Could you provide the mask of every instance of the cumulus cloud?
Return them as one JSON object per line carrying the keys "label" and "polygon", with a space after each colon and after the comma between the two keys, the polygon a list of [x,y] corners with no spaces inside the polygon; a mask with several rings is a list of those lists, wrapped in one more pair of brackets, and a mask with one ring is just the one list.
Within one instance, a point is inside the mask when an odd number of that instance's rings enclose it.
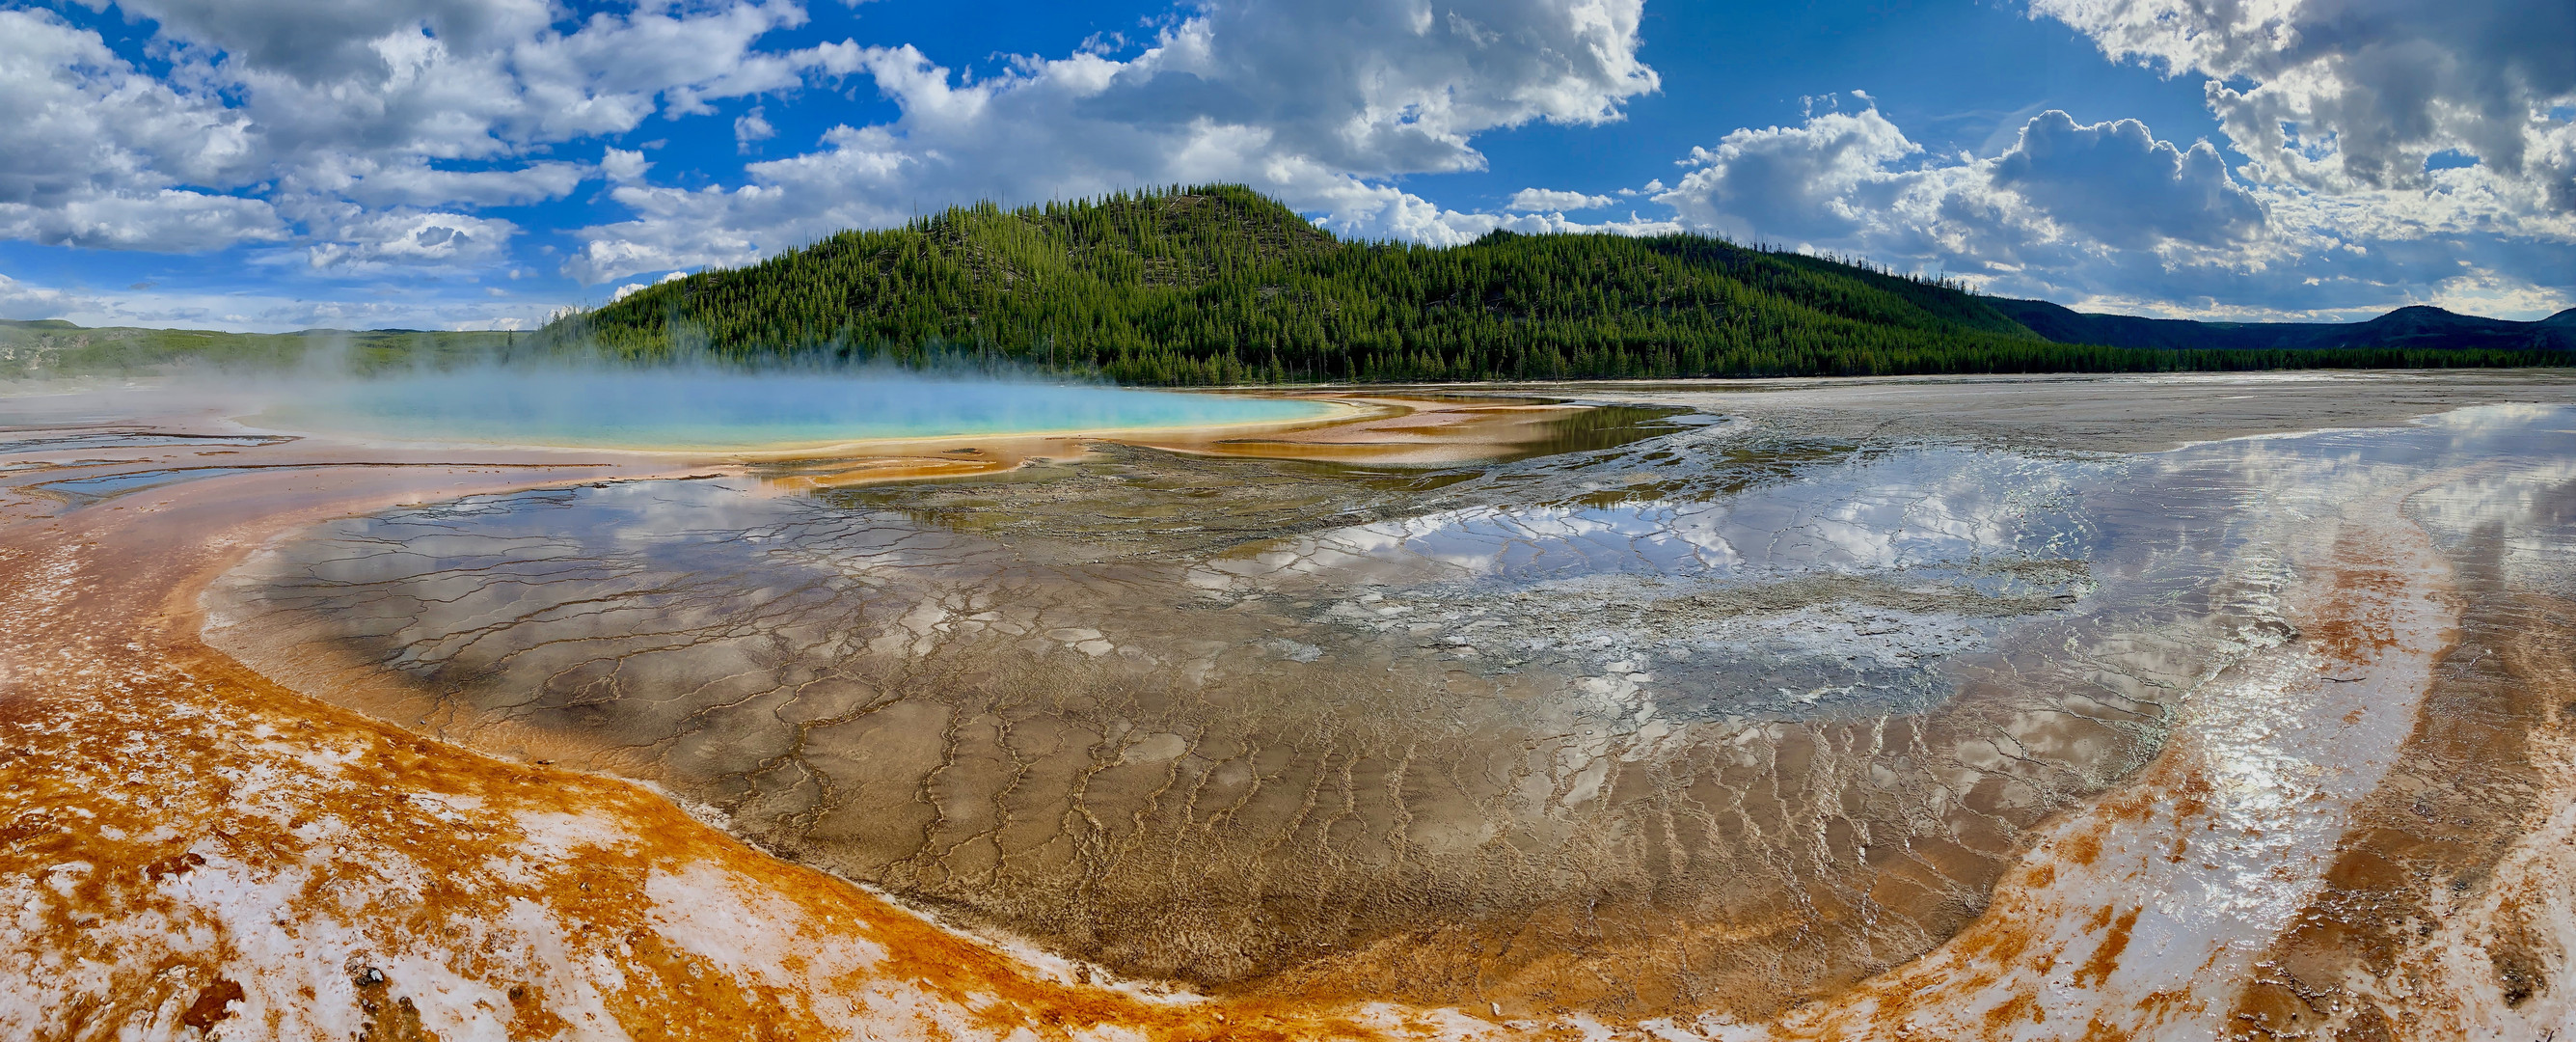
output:
{"label": "cumulus cloud", "polygon": [[162,37],[183,46],[184,72],[239,90],[266,146],[286,159],[308,150],[392,151],[442,160],[520,155],[528,146],[629,131],[661,107],[677,113],[704,112],[707,100],[749,96],[797,86],[808,73],[847,74],[855,48],[846,43],[789,52],[762,52],[756,42],[775,30],[804,24],[804,10],[790,0],[757,0],[699,5],[644,3],[625,13],[598,12],[569,24],[548,0],[118,0],[122,11],[157,21]]}
{"label": "cumulus cloud", "polygon": [[[1094,46],[1058,60],[1022,58],[1005,74],[965,83],[911,47],[863,48],[847,41],[789,50],[763,49],[761,39],[807,18],[794,0],[657,1],[574,16],[546,0],[83,0],[150,23],[166,75],[143,75],[109,51],[98,35],[48,13],[8,12],[0,104],[30,114],[28,146],[0,157],[0,234],[98,246],[201,250],[248,240],[293,240],[316,270],[363,272],[401,263],[449,269],[498,259],[517,226],[470,212],[560,198],[601,177],[632,219],[586,230],[566,271],[593,282],[639,271],[742,261],[844,227],[893,223],[921,209],[986,197],[1081,196],[1149,184],[1236,179],[1281,195],[1348,234],[1456,243],[1497,227],[1670,228],[1643,217],[1588,226],[1526,209],[1514,215],[1456,213],[1385,184],[1393,175],[1481,169],[1473,134],[1538,121],[1578,125],[1617,119],[1624,100],[1657,88],[1656,73],[1637,59],[1642,0],[1470,0],[1437,8],[1410,0],[1338,0],[1302,5],[1217,0],[1171,21],[1131,60]],[[754,98],[864,74],[902,113],[889,125],[834,128],[814,149],[747,168],[741,185],[694,192],[653,185],[641,151],[607,148],[596,166],[544,157],[554,145],[632,131],[653,115],[704,115],[725,99]],[[778,134],[759,105],[733,119],[736,141],[747,149]]]}
{"label": "cumulus cloud", "polygon": [[[619,285],[609,299],[611,303],[621,301],[647,288],[647,284],[639,282]],[[656,280],[653,284],[664,284],[680,280],[687,277],[689,273],[685,271],[673,271]]]}
{"label": "cumulus cloud", "polygon": [[107,49],[96,34],[76,29],[49,11],[0,10],[0,124],[9,128],[5,147],[0,147],[0,236],[77,246],[195,250],[282,237],[282,224],[267,203],[182,187],[186,182],[227,182],[252,164],[249,122],[214,98],[181,92],[139,71]]}
{"label": "cumulus cloud", "polygon": [[1682,161],[1690,171],[1655,200],[1668,204],[1692,228],[1793,247],[1863,255],[1903,268],[1958,276],[1998,293],[2037,296],[2118,310],[2239,317],[2302,313],[2310,317],[2348,317],[2430,300],[2510,302],[2525,315],[2567,298],[2564,270],[2554,286],[2537,245],[2562,251],[2576,228],[2526,223],[2502,235],[2494,219],[2504,187],[2493,173],[2474,168],[2439,172],[2437,196],[2394,188],[2339,195],[2237,181],[2206,142],[2178,147],[2132,119],[2084,125],[2053,109],[2028,120],[2003,154],[1988,158],[1930,156],[1874,108],[1815,116],[1796,126],[1739,130]]}
{"label": "cumulus cloud", "polygon": [[2230,178],[2215,148],[2203,141],[2184,149],[2154,138],[2142,122],[2127,119],[2084,127],[2062,111],[2049,110],[2028,122],[2017,143],[1992,166],[1991,181],[2026,198],[2061,225],[2109,245],[2127,248],[2153,247],[2162,239],[2215,246],[2247,239],[2262,228],[2266,215],[2253,195]]}
{"label": "cumulus cloud", "polygon": [[735,120],[733,126],[737,146],[747,151],[752,144],[776,136],[776,129],[766,120],[763,108],[757,106]]}
{"label": "cumulus cloud", "polygon": [[653,164],[647,161],[641,150],[624,150],[611,147],[605,150],[600,165],[601,172],[614,184],[624,184],[642,181]]}
{"label": "cumulus cloud", "polygon": [[108,295],[39,284],[31,272],[16,278],[0,274],[0,319],[60,318],[85,326],[131,326],[273,332],[320,328],[533,329],[553,302],[478,293],[446,295],[419,292],[417,285],[369,286],[370,292],[348,299],[319,298],[292,290],[239,289],[165,289],[143,284]]}
{"label": "cumulus cloud", "polygon": [[1901,184],[1911,179],[1889,172],[1888,164],[1923,150],[1873,108],[1854,114],[1835,112],[1809,118],[1802,126],[1739,129],[1725,136],[1715,148],[1695,147],[1683,164],[1694,168],[1679,184],[1655,196],[1693,224],[1738,238],[1791,237],[1830,241],[1851,236],[1877,220]]}
{"label": "cumulus cloud", "polygon": [[434,169],[424,157],[375,157],[329,152],[312,157],[285,181],[292,187],[373,206],[433,206],[455,204],[482,206],[521,205],[564,196],[597,173],[587,165],[558,161],[538,161],[507,169],[467,171]]}
{"label": "cumulus cloud", "polygon": [[1296,5],[1223,0],[1163,29],[1145,51],[1124,62],[1087,49],[1056,60],[1025,59],[1006,74],[966,83],[910,47],[860,49],[851,59],[901,111],[889,125],[833,128],[816,151],[748,166],[743,186],[692,191],[630,183],[611,192],[635,218],[582,230],[585,246],[566,271],[590,283],[678,265],[736,264],[844,227],[894,224],[921,210],[983,198],[1014,201],[1091,195],[1144,185],[1236,180],[1278,195],[1342,233],[1452,244],[1529,217],[1458,213],[1380,182],[1397,174],[1481,169],[1485,159],[1469,142],[1477,132],[1541,121],[1584,126],[1619,118],[1619,104],[1658,85],[1656,74],[1636,57],[1642,0],[1476,0],[1438,8],[1405,0],[1336,0]]}
{"label": "cumulus cloud", "polygon": [[2576,126],[2560,113],[2576,99],[2576,4],[2519,0],[2033,0],[2032,15],[2055,18],[2087,34],[2110,56],[2206,76],[2208,101],[2235,149],[2252,159],[2245,172],[2255,179],[2329,191],[2434,187],[2439,181],[2427,160],[2446,150],[2474,156],[2503,179],[2505,203],[2576,212]]}
{"label": "cumulus cloud", "polygon": [[[761,50],[760,37],[806,20],[793,0],[640,5],[576,18],[546,0],[116,0],[120,14],[154,23],[153,52],[170,70],[154,77],[115,54],[98,34],[45,11],[0,10],[0,112],[13,132],[0,157],[0,236],[102,248],[203,251],[247,241],[308,240],[314,264],[350,272],[404,263],[454,267],[497,258],[515,225],[436,210],[522,205],[566,196],[591,177],[640,180],[647,165],[638,153],[610,154],[611,169],[540,157],[555,144],[631,130],[656,113],[705,113],[711,101],[782,91],[857,71],[858,48],[847,41],[796,50]],[[346,216],[349,205],[373,211],[364,221]],[[84,0],[104,13],[108,0]]]}
{"label": "cumulus cloud", "polygon": [[1588,210],[1612,205],[1616,200],[1608,195],[1590,195],[1580,192],[1527,188],[1515,193],[1504,209],[1516,212],[1555,212]]}
{"label": "cumulus cloud", "polygon": [[416,210],[408,208],[374,211],[345,206],[340,213],[312,220],[324,240],[309,247],[305,253],[311,269],[369,273],[393,267],[472,269],[498,262],[505,257],[504,247],[518,229],[509,221],[450,212]]}
{"label": "cumulus cloud", "polygon": [[0,275],[0,318],[23,320],[48,318],[95,303],[84,297],[49,287],[32,286],[18,281],[6,275]]}
{"label": "cumulus cloud", "polygon": [[[2355,311],[2420,300],[2530,311],[2576,295],[2576,119],[2576,6],[2479,0],[2034,0],[2029,11],[2086,32],[2108,56],[2202,78],[2223,142],[2162,141],[2143,123],[2040,113],[1990,157],[1931,155],[1855,91],[1860,107],[1814,98],[1800,124],[1736,130],[1685,157],[1678,177],[1604,195],[1529,187],[1494,214],[1449,210],[1405,189],[1404,176],[1484,169],[1476,135],[1535,122],[1598,125],[1659,83],[1639,55],[1643,0],[1208,0],[1179,8],[1145,39],[1096,37],[1058,58],[1017,56],[1000,73],[963,77],[910,47],[769,44],[807,21],[798,0],[645,0],[576,10],[549,0],[79,0],[151,34],[136,60],[54,10],[0,9],[0,238],[115,249],[206,251],[249,243],[264,269],[338,280],[510,272],[519,225],[481,212],[566,199],[595,183],[612,217],[578,231],[560,270],[589,284],[755,259],[846,227],[885,226],[949,204],[989,198],[1018,203],[1165,184],[1236,180],[1278,196],[1340,234],[1454,245],[1493,230],[1655,233],[1687,228],[1846,253],[1962,276],[1999,291],[2166,312]],[[709,118],[743,150],[778,156],[685,188],[655,181],[648,148],[611,147],[660,118]],[[804,87],[878,91],[898,115],[805,138],[801,120],[767,118]],[[1618,200],[1670,208],[1585,223]],[[328,319],[281,304],[259,313]]]}
{"label": "cumulus cloud", "polygon": [[2058,19],[2090,36],[2107,56],[2199,78],[2229,147],[2244,158],[2235,168],[2212,142],[2166,143],[2133,119],[2085,125],[2058,111],[2031,118],[1999,157],[1929,156],[1872,108],[1816,116],[1797,126],[1739,130],[1683,160],[1690,173],[1660,194],[1695,229],[1859,255],[1964,277],[1992,289],[2130,311],[2239,318],[2356,317],[2406,303],[2437,303],[2532,318],[2576,302],[2576,270],[2565,261],[2576,240],[2576,119],[2576,6],[2493,0],[2033,0],[2031,16]]}
{"label": "cumulus cloud", "polygon": [[274,209],[263,201],[183,190],[126,188],[118,190],[81,193],[46,204],[0,203],[0,237],[25,239],[47,244],[98,248],[190,252],[218,249],[246,241],[274,241],[288,236]]}

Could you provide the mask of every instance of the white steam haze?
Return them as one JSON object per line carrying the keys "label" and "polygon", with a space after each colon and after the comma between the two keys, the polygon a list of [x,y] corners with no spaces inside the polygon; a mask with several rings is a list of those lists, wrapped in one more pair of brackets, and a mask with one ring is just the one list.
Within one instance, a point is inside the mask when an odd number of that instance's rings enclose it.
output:
{"label": "white steam haze", "polygon": [[215,417],[256,433],[313,434],[378,443],[594,448],[666,451],[741,451],[799,449],[873,440],[1029,433],[1086,433],[1305,421],[1333,415],[1339,406],[1244,395],[1131,389],[1044,374],[1004,361],[987,363],[971,356],[848,363],[807,360],[751,366],[694,354],[644,365],[578,350],[512,358],[498,352],[442,360],[424,348],[390,366],[361,357],[346,336],[310,336],[302,357],[288,369],[175,362],[146,377],[46,376],[0,384],[0,427]]}
{"label": "white steam haze", "polygon": [[834,372],[766,372],[686,366],[618,369],[589,367],[533,369],[479,366],[387,378],[318,382],[242,421],[255,427],[321,432],[377,440],[670,450],[753,450],[813,447],[868,440],[1049,432],[1097,432],[1308,420],[1331,414],[1331,406],[1274,399],[871,369]]}

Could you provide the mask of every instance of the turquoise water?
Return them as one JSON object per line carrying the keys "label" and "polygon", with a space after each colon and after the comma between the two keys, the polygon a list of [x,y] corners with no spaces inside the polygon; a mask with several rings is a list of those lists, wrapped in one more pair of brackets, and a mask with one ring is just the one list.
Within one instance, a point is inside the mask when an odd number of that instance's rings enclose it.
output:
{"label": "turquoise water", "polygon": [[249,419],[253,424],[399,440],[671,449],[741,449],[813,446],[874,439],[1183,427],[1308,420],[1332,415],[1335,407],[1314,402],[1058,384],[801,373],[752,374],[686,370],[549,372],[478,371],[320,385]]}

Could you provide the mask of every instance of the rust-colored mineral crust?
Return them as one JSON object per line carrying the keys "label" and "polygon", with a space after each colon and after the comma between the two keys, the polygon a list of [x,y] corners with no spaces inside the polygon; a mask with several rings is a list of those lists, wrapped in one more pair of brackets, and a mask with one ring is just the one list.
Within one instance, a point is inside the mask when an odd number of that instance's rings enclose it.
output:
{"label": "rust-colored mineral crust", "polygon": [[282,689],[199,642],[197,594],[205,581],[270,532],[301,519],[529,482],[456,468],[316,470],[204,485],[0,531],[0,888],[12,915],[0,929],[1,1033],[20,1038],[343,1037],[478,1037],[788,1038],[1133,1037],[1315,1038],[1477,1032],[1458,1016],[1377,1007],[1210,1003],[1084,984],[1080,969],[944,931],[851,885],[751,850],[632,783],[495,759],[410,734]]}

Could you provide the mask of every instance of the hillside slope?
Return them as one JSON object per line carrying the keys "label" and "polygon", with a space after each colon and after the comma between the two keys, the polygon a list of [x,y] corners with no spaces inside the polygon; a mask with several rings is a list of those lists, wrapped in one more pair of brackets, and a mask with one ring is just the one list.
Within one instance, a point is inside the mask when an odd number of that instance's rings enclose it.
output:
{"label": "hillside slope", "polygon": [[1005,211],[989,204],[953,210],[897,229],[846,232],[743,269],[712,271],[652,287],[548,331],[632,357],[699,348],[723,358],[814,355],[907,358],[934,351],[995,355],[1146,383],[2011,371],[2098,367],[2100,351],[2050,344],[1971,293],[1814,258],[1759,252],[1701,236],[1490,235],[1460,248],[1340,242],[1278,203],[1236,186],[1209,186]]}
{"label": "hillside slope", "polygon": [[2441,335],[2370,335],[2329,341],[2263,332],[2216,344],[2198,324],[2084,315],[2041,302],[2004,300],[1827,258],[1761,251],[1702,236],[1520,235],[1498,232],[1458,248],[1338,241],[1281,204],[1238,186],[1215,185],[1006,210],[988,204],[950,210],[900,228],[845,232],[742,269],[710,271],[655,286],[544,331],[556,348],[643,359],[689,354],[739,361],[963,356],[1159,384],[1332,381],[1739,376],[2565,364],[2571,357],[2543,342],[2496,336],[2465,352]]}
{"label": "hillside slope", "polygon": [[327,361],[329,369],[365,372],[386,367],[494,357],[505,354],[512,344],[529,341],[527,333],[319,329],[277,334],[253,334],[203,330],[126,327],[83,327],[63,320],[0,320],[0,379],[79,374],[129,374],[156,370],[179,362],[267,372]]}

